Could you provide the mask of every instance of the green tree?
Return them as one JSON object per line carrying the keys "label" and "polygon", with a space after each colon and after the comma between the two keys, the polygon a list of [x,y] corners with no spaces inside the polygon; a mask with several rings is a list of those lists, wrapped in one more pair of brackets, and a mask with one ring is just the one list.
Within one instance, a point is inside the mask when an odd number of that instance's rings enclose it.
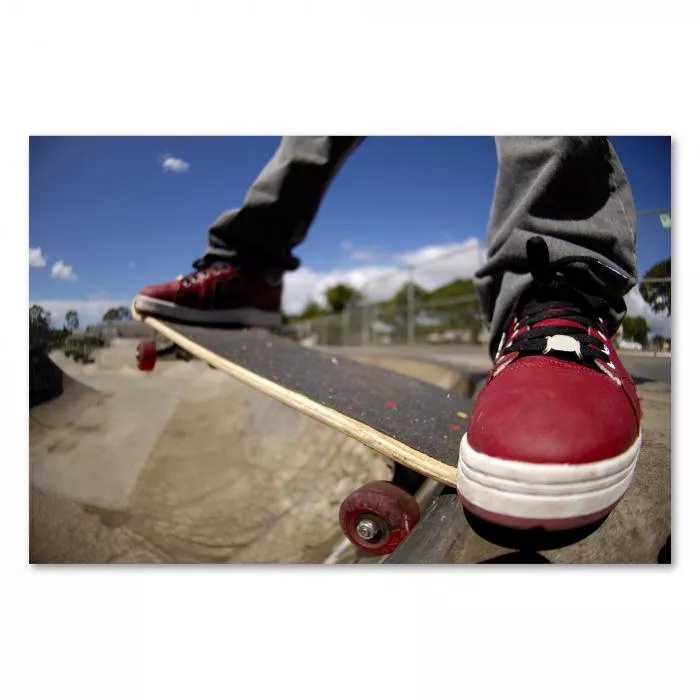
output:
{"label": "green tree", "polygon": [[349,303],[360,301],[362,296],[358,290],[348,285],[342,283],[329,288],[325,292],[326,299],[329,306],[333,313],[338,313],[343,311]]}
{"label": "green tree", "polygon": [[436,301],[445,299],[449,299],[457,297],[476,295],[476,289],[473,279],[457,279],[442,286],[427,294],[427,299],[431,301]]}
{"label": "green tree", "polygon": [[131,317],[131,313],[129,308],[125,306],[121,306],[117,307],[113,307],[108,309],[103,316],[102,320],[106,322],[113,321],[128,321]]}
{"label": "green tree", "polygon": [[[406,307],[408,304],[410,282],[407,282],[401,287],[390,301],[392,302],[395,307],[402,308]],[[419,285],[413,282],[413,297],[416,305],[429,297],[429,293]]]}
{"label": "green tree", "polygon": [[[435,331],[456,330],[467,331],[472,342],[476,343],[483,324],[474,282],[470,279],[456,279],[430,292],[415,284],[414,289],[415,310],[417,317],[424,319],[424,323],[417,322],[416,337],[424,337],[429,333]],[[377,318],[385,323],[399,327],[405,326],[407,322],[407,309],[408,285],[406,284],[390,299],[379,303]],[[447,303],[458,299],[458,303]]]}
{"label": "green tree", "polygon": [[313,301],[309,301],[301,313],[297,318],[297,320],[307,320],[316,318],[324,316],[327,314],[327,310],[323,307]]}
{"label": "green tree", "polygon": [[[407,282],[400,288],[392,298],[380,303],[378,306],[379,311],[377,319],[389,325],[400,327],[408,325],[409,297],[409,292],[410,282]],[[420,311],[420,306],[422,301],[427,298],[428,292],[420,286],[414,283],[413,288],[414,312],[417,315]]]}
{"label": "green tree", "polygon": [[[446,330],[466,330],[469,334],[471,343],[477,343],[479,334],[482,328],[482,322],[479,303],[473,279],[457,279],[434,290],[428,295],[427,301],[436,305],[430,308],[429,313],[440,317],[440,327]],[[463,297],[462,301],[454,304],[439,304]]]}
{"label": "green tree", "polygon": [[665,338],[660,335],[654,335],[652,342],[653,348],[658,351],[662,351],[665,342]]}
{"label": "green tree", "polygon": [[624,338],[631,341],[640,343],[644,349],[648,344],[648,338],[649,328],[646,319],[642,317],[630,317],[628,316],[624,318],[622,325],[622,333]]}
{"label": "green tree", "polygon": [[[661,313],[665,311],[668,317],[671,315],[671,282],[646,283],[642,281],[640,288],[641,295],[650,306],[655,313]],[[669,258],[656,264],[644,275],[643,280],[659,278],[671,278],[671,259]]]}
{"label": "green tree", "polygon": [[29,332],[30,348],[41,347],[45,347],[49,344],[51,333],[51,314],[36,303],[29,308]]}
{"label": "green tree", "polygon": [[73,331],[79,329],[79,319],[77,311],[73,310],[69,310],[65,316],[65,325],[68,330]]}

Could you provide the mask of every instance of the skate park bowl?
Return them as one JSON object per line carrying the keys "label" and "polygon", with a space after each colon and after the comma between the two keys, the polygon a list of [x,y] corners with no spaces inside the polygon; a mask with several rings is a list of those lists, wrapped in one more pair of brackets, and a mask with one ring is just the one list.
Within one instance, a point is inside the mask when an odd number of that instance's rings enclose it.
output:
{"label": "skate park bowl", "polygon": [[[364,556],[346,546],[338,521],[339,504],[353,490],[372,480],[391,478],[385,459],[350,438],[250,388],[198,360],[182,361],[170,356],[160,358],[153,373],[141,373],[136,367],[137,338],[116,338],[110,346],[96,351],[94,363],[82,365],[54,351],[49,359],[63,379],[63,392],[30,409],[30,563],[374,563],[378,558]],[[670,435],[653,427],[662,423],[670,404],[670,391],[657,388],[644,403],[648,414],[651,409],[651,443],[640,462],[632,492],[598,531],[580,543],[543,555],[550,561],[591,562],[623,561],[652,562],[670,530]],[[468,368],[419,357],[397,357],[347,350],[343,353],[429,382],[449,391],[469,394],[475,386]],[[457,525],[435,536],[443,540],[435,549],[441,562],[478,562],[509,554],[509,550],[479,538],[462,520]]]}
{"label": "skate park bowl", "polygon": [[391,477],[385,459],[351,439],[255,391],[199,361],[159,360],[153,373],[140,373],[135,366],[137,339],[124,339],[96,353],[94,363],[82,365],[53,352],[50,360],[63,375],[63,394],[30,410],[30,463],[31,495],[30,562],[252,562],[322,562],[342,535],[338,522],[338,507],[344,497],[367,481]]}

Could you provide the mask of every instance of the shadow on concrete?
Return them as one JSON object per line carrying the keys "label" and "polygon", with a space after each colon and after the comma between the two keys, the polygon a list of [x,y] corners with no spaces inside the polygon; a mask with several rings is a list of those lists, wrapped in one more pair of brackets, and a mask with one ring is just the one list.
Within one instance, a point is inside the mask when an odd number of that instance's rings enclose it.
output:
{"label": "shadow on concrete", "polygon": [[557,549],[571,545],[588,537],[596,531],[606,520],[607,516],[599,521],[582,527],[564,531],[548,532],[541,528],[536,528],[525,530],[518,530],[490,523],[474,515],[465,508],[463,508],[465,518],[474,531],[484,540],[505,548],[529,552]]}
{"label": "shadow on concrete", "polygon": [[667,539],[665,543],[661,548],[658,555],[657,559],[657,563],[662,564],[671,564],[671,534],[669,534]]}
{"label": "shadow on concrete", "polygon": [[550,564],[551,562],[545,557],[537,552],[521,551],[507,553],[478,562],[482,564]]}
{"label": "shadow on concrete", "polygon": [[63,372],[57,367],[43,350],[30,349],[29,354],[29,405],[30,409],[52,400],[60,396],[64,391]]}

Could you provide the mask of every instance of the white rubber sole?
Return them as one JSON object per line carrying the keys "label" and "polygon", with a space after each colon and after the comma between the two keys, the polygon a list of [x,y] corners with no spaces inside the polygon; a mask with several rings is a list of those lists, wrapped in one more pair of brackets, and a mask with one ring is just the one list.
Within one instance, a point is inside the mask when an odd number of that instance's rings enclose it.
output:
{"label": "white rubber sole", "polygon": [[514,521],[523,521],[527,526],[546,525],[547,521],[575,521],[580,525],[590,516],[610,510],[622,497],[630,485],[641,447],[641,434],[627,451],[613,458],[586,464],[535,464],[492,457],[475,451],[469,444],[465,433],[460,445],[457,480],[458,493],[467,508],[473,507],[476,514],[498,524],[512,525]]}
{"label": "white rubber sole", "polygon": [[169,302],[139,295],[134,299],[134,305],[137,311],[160,316],[166,319],[193,323],[208,324],[238,324],[259,327],[271,327],[278,326],[281,322],[281,313],[266,311],[250,307],[221,310],[202,310],[183,306]]}

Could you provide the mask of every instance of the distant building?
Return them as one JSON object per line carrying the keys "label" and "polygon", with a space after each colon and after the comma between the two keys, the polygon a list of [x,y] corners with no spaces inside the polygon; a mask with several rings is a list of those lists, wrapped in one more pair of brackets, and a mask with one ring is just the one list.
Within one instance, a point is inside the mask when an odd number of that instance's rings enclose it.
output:
{"label": "distant building", "polygon": [[622,350],[631,350],[640,351],[643,349],[642,344],[638,342],[621,339],[619,342],[618,347]]}
{"label": "distant building", "polygon": [[155,332],[145,323],[141,321],[132,320],[130,321],[110,321],[92,325],[87,328],[88,332],[99,333],[106,339],[112,339],[116,337],[127,338],[152,338]]}
{"label": "distant building", "polygon": [[373,342],[385,345],[391,344],[394,331],[394,327],[380,320],[374,320],[370,325]]}
{"label": "distant building", "polygon": [[375,320],[370,325],[372,332],[376,334],[391,334],[394,330],[393,326],[384,322],[380,320]]}

